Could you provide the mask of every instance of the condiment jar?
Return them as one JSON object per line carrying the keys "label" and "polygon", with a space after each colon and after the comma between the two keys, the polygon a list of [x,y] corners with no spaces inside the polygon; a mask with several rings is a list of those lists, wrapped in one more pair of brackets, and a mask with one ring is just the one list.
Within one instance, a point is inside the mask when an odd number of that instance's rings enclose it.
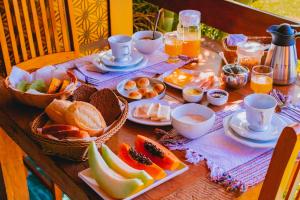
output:
{"label": "condiment jar", "polygon": [[262,56],[263,56],[264,52],[263,47],[264,46],[257,42],[242,42],[244,43],[240,43],[237,45],[237,49],[238,63],[243,66],[248,68],[251,72],[253,66],[260,65]]}

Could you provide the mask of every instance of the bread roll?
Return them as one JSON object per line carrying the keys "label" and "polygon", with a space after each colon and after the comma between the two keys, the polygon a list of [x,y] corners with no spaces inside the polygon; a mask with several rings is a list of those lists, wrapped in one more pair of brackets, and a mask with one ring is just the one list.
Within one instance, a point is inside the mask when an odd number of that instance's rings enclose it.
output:
{"label": "bread roll", "polygon": [[66,100],[62,100],[54,99],[45,109],[45,111],[51,120],[55,122],[55,123],[64,124],[66,123],[64,116],[66,111],[71,104],[73,103],[71,102]]}
{"label": "bread roll", "polygon": [[136,88],[136,82],[131,80],[130,80],[126,82],[124,86],[124,89],[127,90],[131,90]]}
{"label": "bread roll", "polygon": [[149,86],[150,84],[150,82],[148,78],[142,77],[144,78],[140,78],[137,80],[137,84],[138,88],[145,88]]}
{"label": "bread roll", "polygon": [[153,98],[157,96],[159,94],[154,90],[147,92],[145,95],[146,98]]}
{"label": "bread roll", "polygon": [[138,92],[142,94],[142,96],[145,96],[146,94],[149,90],[149,88],[140,88],[139,87]]}
{"label": "bread roll", "polygon": [[158,83],[154,85],[153,89],[158,93],[159,93],[163,92],[165,88],[163,84],[159,83]]}
{"label": "bread roll", "polygon": [[75,101],[75,102],[71,104],[65,113],[65,118],[68,124],[76,126],[83,130],[87,131],[88,132],[90,136],[97,136],[103,133],[105,126],[106,128],[106,123],[101,114],[94,106],[89,103],[79,101]]}
{"label": "bread roll", "polygon": [[128,97],[132,99],[141,99],[142,98],[142,94],[137,91],[132,91],[134,92],[130,92]]}

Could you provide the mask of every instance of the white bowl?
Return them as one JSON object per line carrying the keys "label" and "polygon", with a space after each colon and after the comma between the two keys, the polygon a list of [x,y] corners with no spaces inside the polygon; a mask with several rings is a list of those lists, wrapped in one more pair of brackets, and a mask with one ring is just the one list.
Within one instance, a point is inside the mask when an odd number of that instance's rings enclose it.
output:
{"label": "white bowl", "polygon": [[[185,104],[181,106],[176,107],[171,113],[172,125],[177,131],[177,132],[185,137],[190,139],[194,139],[202,136],[208,132],[212,127],[215,121],[215,112],[211,109],[205,106],[198,104],[192,103],[188,103],[190,104]],[[206,118],[206,120],[201,122],[186,121],[181,119],[182,117],[187,115],[200,115]]]}
{"label": "white bowl", "polygon": [[[183,98],[185,101],[193,103],[199,102],[202,98],[203,96],[203,92],[201,88],[196,86],[188,86],[184,88],[182,92]],[[190,89],[195,89],[201,91],[201,94],[197,95],[192,95],[187,93],[187,91]]]}
{"label": "white bowl", "polygon": [[[211,89],[207,91],[207,99],[209,103],[213,105],[218,106],[224,105],[228,101],[229,93],[227,91],[220,89]],[[214,93],[217,92],[224,93],[225,95],[225,96],[217,98],[212,96],[213,92]]]}
{"label": "white bowl", "polygon": [[154,52],[160,48],[162,46],[163,42],[163,34],[160,32],[156,31],[155,34],[155,39],[153,40],[145,40],[140,38],[149,37],[153,38],[153,31],[139,31],[135,33],[132,36],[135,47],[137,50],[144,54],[150,54]]}

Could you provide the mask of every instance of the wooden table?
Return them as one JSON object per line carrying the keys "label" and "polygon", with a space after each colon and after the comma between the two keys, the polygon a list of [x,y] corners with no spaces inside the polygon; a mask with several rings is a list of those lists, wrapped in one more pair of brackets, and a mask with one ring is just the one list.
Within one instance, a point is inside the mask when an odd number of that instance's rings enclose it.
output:
{"label": "wooden table", "polygon": [[[41,149],[27,134],[30,130],[30,123],[42,110],[22,105],[14,101],[11,96],[5,88],[3,82],[3,78],[0,78],[0,125],[13,140],[20,146],[22,150],[32,158],[51,178],[70,198],[75,200],[96,199],[101,199],[98,195],[82,181],[78,177],[78,172],[87,168],[88,166],[87,162],[76,163],[58,158],[45,155],[42,153]],[[209,172],[204,161],[197,165],[188,164],[190,168],[187,172],[155,188],[141,196],[138,199],[199,199],[231,199],[239,195],[227,192],[222,187],[208,180]],[[136,124],[128,121],[117,134],[110,139],[107,144],[115,151],[120,144],[124,142],[133,144],[136,134],[142,134],[154,139],[153,127],[148,127]],[[229,103],[233,103],[242,99],[251,92],[249,85],[241,89],[229,91],[230,94]],[[300,87],[296,85],[291,86],[277,87],[282,91],[291,95],[294,102],[300,102]],[[181,92],[175,89],[168,88],[167,93],[173,97],[181,98]],[[176,151],[176,155],[184,161],[184,153]],[[216,111],[223,109],[223,107],[211,107]],[[213,66],[219,70],[219,66]],[[215,59],[220,60],[216,56]],[[210,66],[208,68],[214,67]]]}

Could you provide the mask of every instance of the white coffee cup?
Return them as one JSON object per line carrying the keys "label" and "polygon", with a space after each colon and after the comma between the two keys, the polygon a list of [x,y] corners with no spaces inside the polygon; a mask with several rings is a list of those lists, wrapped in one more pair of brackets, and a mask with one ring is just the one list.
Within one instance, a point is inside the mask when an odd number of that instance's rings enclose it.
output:
{"label": "white coffee cup", "polygon": [[124,62],[128,61],[131,57],[132,47],[132,39],[130,36],[124,35],[116,35],[109,37],[108,40],[110,47],[112,51],[112,54],[116,62]]}
{"label": "white coffee cup", "polygon": [[249,128],[252,130],[257,131],[259,132],[264,131],[270,126],[273,115],[275,111],[275,107],[277,106],[277,102],[274,97],[271,96],[266,94],[251,94],[244,98],[244,103],[246,111],[246,118],[249,124]]}

